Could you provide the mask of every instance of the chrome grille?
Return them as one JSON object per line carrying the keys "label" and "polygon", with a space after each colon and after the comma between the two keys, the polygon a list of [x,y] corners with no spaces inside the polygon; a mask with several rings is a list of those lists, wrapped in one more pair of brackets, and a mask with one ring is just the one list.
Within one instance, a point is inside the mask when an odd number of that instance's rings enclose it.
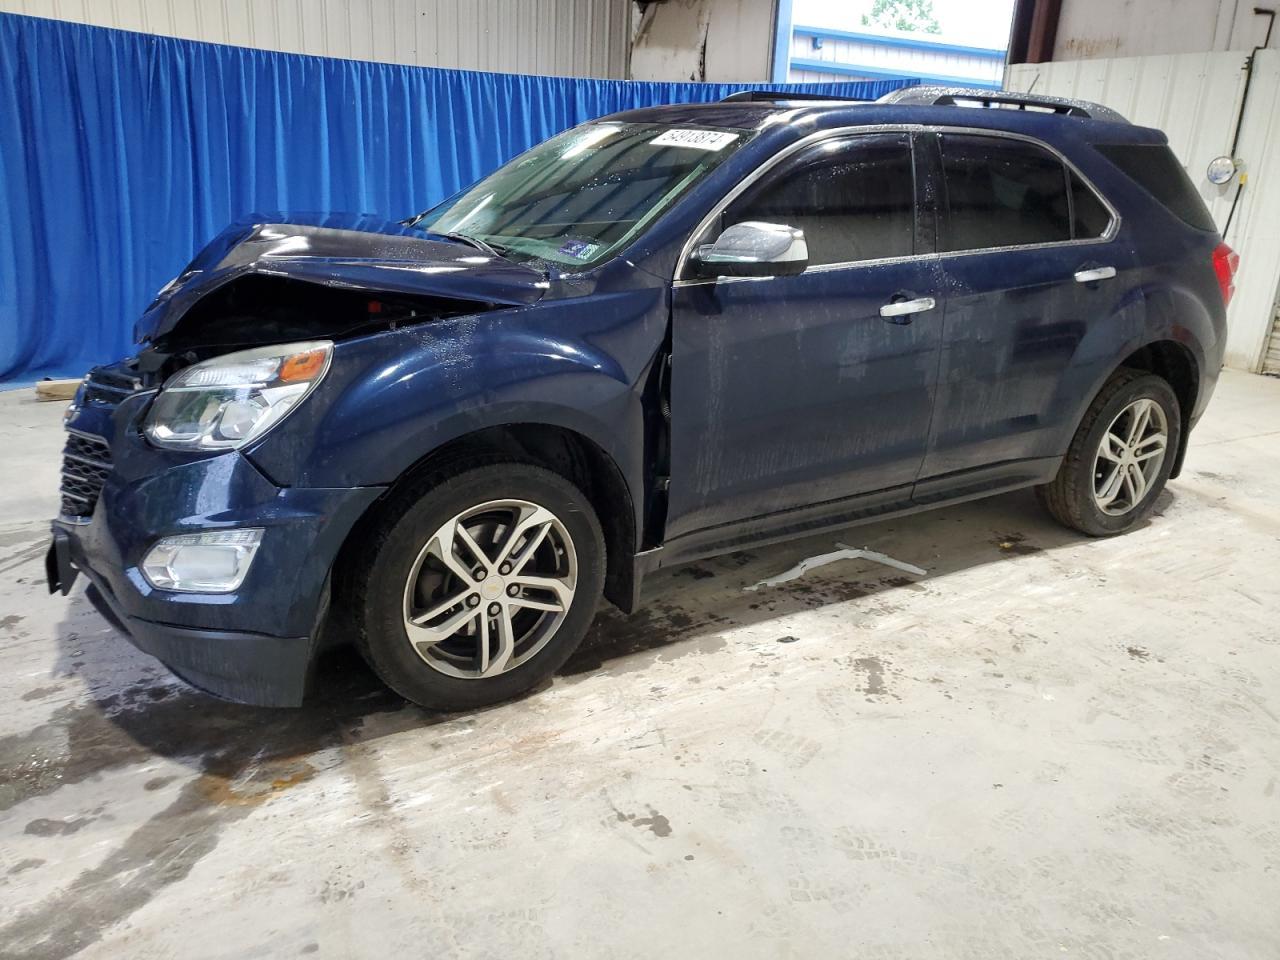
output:
{"label": "chrome grille", "polygon": [[[110,446],[104,437],[69,427],[63,453],[60,517],[69,521],[87,522],[91,517],[105,483],[113,467]],[[101,413],[110,411],[141,388],[141,382],[123,371],[97,368],[86,377],[78,398],[78,404],[69,409],[70,423],[76,423],[77,406],[82,410],[93,409]]]}
{"label": "chrome grille", "polygon": [[113,406],[117,405],[126,397],[140,388],[140,382],[134,378],[101,370],[95,370],[86,378],[84,385],[83,402],[88,403],[93,402]]}
{"label": "chrome grille", "polygon": [[91,517],[99,496],[112,467],[110,448],[104,439],[81,433],[69,432],[64,450],[61,489],[61,516],[74,519],[87,519]]}

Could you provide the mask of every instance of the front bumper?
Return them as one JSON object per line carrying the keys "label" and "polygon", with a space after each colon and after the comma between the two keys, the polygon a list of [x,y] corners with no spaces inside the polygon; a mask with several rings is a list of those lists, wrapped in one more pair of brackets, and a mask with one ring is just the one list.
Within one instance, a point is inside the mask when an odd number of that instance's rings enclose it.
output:
{"label": "front bumper", "polygon": [[[138,649],[159,659],[177,675],[199,689],[227,699],[258,706],[281,707],[298,706],[302,702],[314,649],[313,637],[305,636],[284,638],[255,633],[180,627],[145,620],[124,614],[102,575],[86,567],[84,571],[90,582],[85,595],[102,616],[127,637]],[[70,558],[72,541],[66,532],[55,528],[47,559],[50,590],[68,591],[77,572]]]}
{"label": "front bumper", "polygon": [[[67,591],[78,571],[90,579],[89,600],[142,651],[151,654],[194,685],[221,697],[262,706],[296,706],[302,701],[320,624],[326,611],[330,569],[352,526],[382,491],[381,487],[329,489],[277,487],[240,452],[200,458],[178,457],[151,448],[135,435],[117,433],[112,445],[115,464],[88,521],[55,520],[47,565],[51,590]],[[234,593],[198,594],[155,589],[138,568],[150,545],[165,535],[239,527],[263,527],[263,541],[244,581]]]}

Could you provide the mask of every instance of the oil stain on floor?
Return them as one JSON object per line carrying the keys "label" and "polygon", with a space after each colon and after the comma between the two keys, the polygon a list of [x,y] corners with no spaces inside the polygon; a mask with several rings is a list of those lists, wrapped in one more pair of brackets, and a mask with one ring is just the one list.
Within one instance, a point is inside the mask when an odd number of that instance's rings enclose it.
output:
{"label": "oil stain on floor", "polygon": [[[168,683],[137,684],[111,697],[58,708],[47,723],[25,733],[0,737],[0,811],[105,773],[164,757],[190,764],[194,772],[169,805],[142,823],[98,865],[81,873],[67,888],[0,928],[0,940],[5,958],[66,958],[80,951],[111,927],[187,876],[195,864],[215,848],[222,831],[276,795],[309,779],[314,770],[305,758],[318,751],[358,739],[361,726],[373,714],[396,713],[405,727],[436,723],[445,718],[410,707],[380,684],[352,654],[341,653],[324,664],[313,704],[297,710],[272,711],[225,703]],[[66,835],[86,826],[86,822],[37,819],[27,825],[26,832],[42,836]],[[166,784],[149,780],[144,789],[158,789]],[[14,872],[37,865],[24,861]]]}

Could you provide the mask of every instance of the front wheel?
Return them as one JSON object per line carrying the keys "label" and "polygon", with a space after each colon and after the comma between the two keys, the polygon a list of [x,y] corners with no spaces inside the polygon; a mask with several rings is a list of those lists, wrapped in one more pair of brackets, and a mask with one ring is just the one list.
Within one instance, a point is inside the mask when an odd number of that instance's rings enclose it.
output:
{"label": "front wheel", "polygon": [[504,463],[481,466],[415,491],[406,491],[390,509],[356,578],[362,617],[361,650],[377,674],[398,693],[425,707],[450,710],[475,708],[515,697],[550,677],[576,649],[593,619],[604,580],[604,543],[598,520],[583,493],[561,476],[530,464]]}
{"label": "front wheel", "polygon": [[1127,531],[1149,514],[1171,471],[1180,440],[1181,420],[1179,401],[1167,381],[1156,375],[1122,369],[1104,386],[1087,411],[1054,481],[1036,490],[1043,504],[1059,522],[1092,536],[1107,536]]}

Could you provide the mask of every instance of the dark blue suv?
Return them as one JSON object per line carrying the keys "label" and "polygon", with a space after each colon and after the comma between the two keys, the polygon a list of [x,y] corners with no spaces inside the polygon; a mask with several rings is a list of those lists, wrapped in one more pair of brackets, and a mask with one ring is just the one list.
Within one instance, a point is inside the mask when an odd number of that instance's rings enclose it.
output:
{"label": "dark blue suv", "polygon": [[556,672],[587,632],[602,594],[625,611],[634,610],[646,570],[742,547],[1031,486],[1059,521],[1095,537],[1123,532],[1144,518],[1181,459],[1218,376],[1235,261],[1163,136],[1093,104],[975,91],[913,88],[871,105],[751,95],[720,103],[627,111],[562,133],[425,213],[400,223],[355,216],[255,216],[221,234],[156,298],[137,326],[138,356],[90,372],[68,414],[61,508],[49,554],[50,587],[65,592],[83,571],[98,608],[182,677],[220,695],[259,704],[297,705],[322,637],[353,638],[378,674],[405,697],[433,708],[468,708],[516,696]]}

